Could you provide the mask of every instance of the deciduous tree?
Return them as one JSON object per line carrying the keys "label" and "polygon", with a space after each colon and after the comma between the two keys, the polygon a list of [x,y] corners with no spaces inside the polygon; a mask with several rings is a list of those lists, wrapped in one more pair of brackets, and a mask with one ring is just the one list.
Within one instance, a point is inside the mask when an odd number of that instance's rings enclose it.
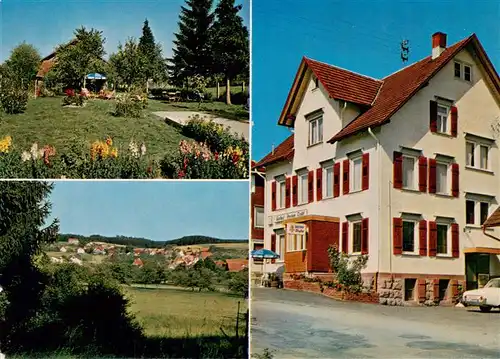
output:
{"label": "deciduous tree", "polygon": [[27,89],[31,82],[34,80],[40,65],[41,57],[37,49],[33,45],[23,42],[12,50],[9,58],[6,60],[5,65],[9,67],[12,72],[14,78],[23,89]]}

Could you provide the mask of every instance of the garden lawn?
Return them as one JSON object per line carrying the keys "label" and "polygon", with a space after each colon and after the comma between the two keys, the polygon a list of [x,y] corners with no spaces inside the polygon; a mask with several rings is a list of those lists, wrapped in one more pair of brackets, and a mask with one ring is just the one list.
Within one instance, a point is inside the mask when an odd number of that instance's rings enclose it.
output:
{"label": "garden lawn", "polygon": [[249,112],[241,105],[227,105],[222,102],[204,102],[200,106],[198,102],[170,102],[159,100],[149,100],[149,105],[148,109],[152,111],[198,111],[203,112],[227,119],[239,121],[249,121]]}
{"label": "garden lawn", "polygon": [[159,159],[169,152],[177,151],[179,142],[185,138],[177,129],[168,125],[151,113],[151,108],[145,109],[143,118],[132,118],[116,117],[112,115],[115,105],[114,99],[109,101],[96,99],[88,101],[86,106],[81,108],[70,108],[61,106],[62,97],[42,98],[30,100],[26,112],[21,114],[11,115],[0,113],[0,138],[10,135],[16,148],[29,150],[33,142],[37,142],[39,146],[53,145],[58,153],[64,153],[75,143],[90,148],[91,143],[97,140],[102,140],[110,136],[119,150],[126,151],[131,140],[146,144],[148,154],[154,158]]}
{"label": "garden lawn", "polygon": [[[225,333],[231,336],[235,334],[235,329],[238,301],[241,302],[240,312],[246,311],[246,304],[244,299],[220,292],[201,292],[164,287],[159,289],[130,287],[126,287],[125,291],[132,303],[130,308],[145,330],[145,335],[175,338],[210,336],[222,336],[221,327],[224,329]],[[239,335],[243,337],[245,324],[241,317]]]}

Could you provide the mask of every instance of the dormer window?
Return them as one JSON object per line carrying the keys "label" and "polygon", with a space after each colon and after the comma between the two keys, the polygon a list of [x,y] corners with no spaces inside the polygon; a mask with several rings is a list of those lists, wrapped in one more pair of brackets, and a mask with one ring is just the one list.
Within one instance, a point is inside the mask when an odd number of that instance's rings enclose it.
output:
{"label": "dormer window", "polygon": [[463,80],[468,82],[472,82],[472,68],[470,65],[464,64],[460,62],[455,62],[454,65],[454,74],[455,78]]}
{"label": "dormer window", "polygon": [[309,144],[307,145],[311,146],[314,145],[323,141],[323,114],[324,113],[320,112],[310,116],[307,118],[309,125]]}

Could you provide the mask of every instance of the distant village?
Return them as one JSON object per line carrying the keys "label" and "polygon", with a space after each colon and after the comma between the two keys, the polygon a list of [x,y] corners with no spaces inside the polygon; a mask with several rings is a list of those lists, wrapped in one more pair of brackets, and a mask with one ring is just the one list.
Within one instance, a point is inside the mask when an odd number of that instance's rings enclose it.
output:
{"label": "distant village", "polygon": [[[198,262],[214,256],[209,247],[187,246],[172,249],[158,248],[134,248],[130,251],[127,251],[128,247],[124,245],[119,245],[102,242],[88,242],[83,246],[77,238],[70,238],[65,242],[58,242],[49,247],[50,259],[53,263],[72,263],[83,266],[85,255],[101,256],[108,258],[118,255],[134,256],[132,266],[142,267],[144,264],[142,259],[145,256],[163,256],[169,269],[174,269],[180,265],[184,265],[189,268]],[[248,267],[248,259],[242,258],[235,259],[230,258],[226,259],[213,261],[216,265],[229,271],[234,272],[240,271]]]}

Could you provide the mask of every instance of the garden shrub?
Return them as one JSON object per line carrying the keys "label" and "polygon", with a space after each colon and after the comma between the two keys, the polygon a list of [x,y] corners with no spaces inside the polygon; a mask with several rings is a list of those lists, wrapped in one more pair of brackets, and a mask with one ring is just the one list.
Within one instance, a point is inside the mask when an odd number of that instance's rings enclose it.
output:
{"label": "garden shrub", "polygon": [[0,93],[0,104],[3,110],[8,114],[17,114],[25,112],[27,105],[29,96],[27,91],[19,87],[5,87],[2,85]]}
{"label": "garden shrub", "polygon": [[330,262],[330,266],[336,277],[336,282],[330,285],[351,292],[360,292],[363,286],[361,270],[366,267],[368,259],[368,255],[361,255],[352,260],[351,260],[347,254],[340,251],[337,245],[331,245],[328,249],[328,255]]}
{"label": "garden shrub", "polygon": [[138,118],[142,116],[143,109],[147,108],[147,96],[137,93],[130,92],[125,94],[118,95],[116,101],[116,105],[114,115],[122,117],[129,117]]}
{"label": "garden shrub", "polygon": [[71,89],[67,89],[65,92],[66,96],[63,98],[62,103],[63,106],[73,105],[74,106],[83,106],[85,103],[85,96],[81,93],[77,93],[75,90]]}
{"label": "garden shrub", "polygon": [[[249,97],[249,94],[247,90],[243,92],[231,93],[231,103],[234,105],[246,105]],[[217,100],[219,102],[226,102],[226,94],[224,93],[222,94],[221,94]]]}

